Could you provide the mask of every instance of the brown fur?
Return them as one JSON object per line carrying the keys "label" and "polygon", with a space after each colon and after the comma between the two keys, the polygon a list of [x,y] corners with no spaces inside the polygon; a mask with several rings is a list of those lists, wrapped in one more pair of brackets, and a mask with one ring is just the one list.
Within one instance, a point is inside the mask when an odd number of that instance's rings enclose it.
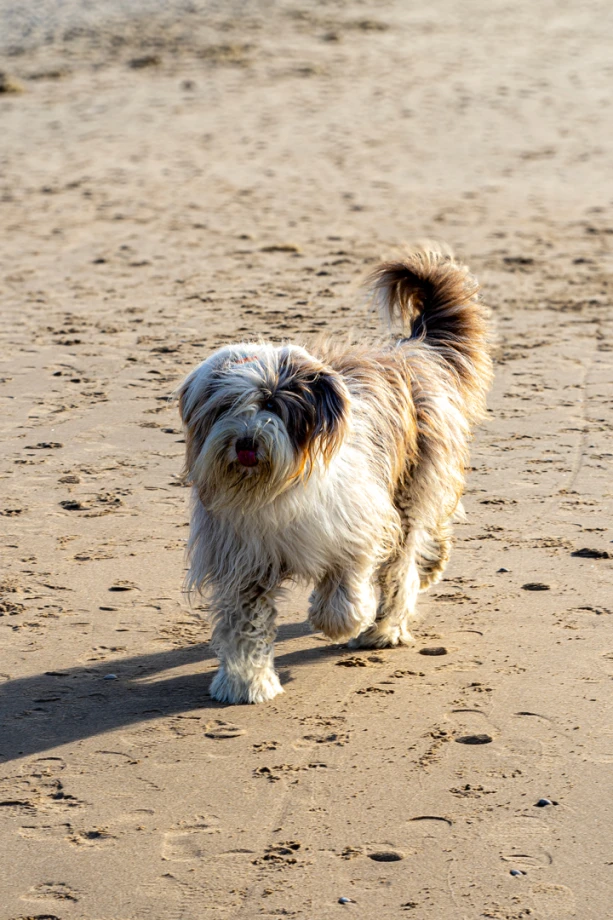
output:
{"label": "brown fur", "polygon": [[491,380],[492,370],[488,344],[489,338],[488,320],[490,311],[478,300],[479,285],[466,266],[457,263],[453,258],[435,250],[418,249],[407,254],[403,260],[383,263],[371,273],[368,282],[383,308],[384,316],[391,325],[399,318],[403,335],[408,333],[410,340],[418,340],[432,347],[456,374],[457,383],[465,397],[465,409],[474,422],[483,415],[485,394]]}
{"label": "brown fur", "polygon": [[[309,623],[336,641],[347,637],[355,647],[388,647],[412,641],[408,628],[419,592],[440,578],[451,552],[451,521],[461,499],[472,429],[485,410],[485,395],[491,379],[486,307],[478,300],[478,286],[466,268],[440,252],[422,249],[377,267],[368,283],[387,321],[396,331],[390,338],[346,343],[326,342],[308,352],[300,345],[244,342],[222,348],[191,373],[180,390],[180,408],[186,428],[186,464],[195,492],[190,546],[189,587],[211,590],[215,626],[213,639],[222,663],[210,689],[218,701],[253,702],[274,698],[282,689],[273,667],[275,599],[283,582],[290,577],[315,583],[309,606]],[[253,462],[243,463],[244,441],[252,445]]]}

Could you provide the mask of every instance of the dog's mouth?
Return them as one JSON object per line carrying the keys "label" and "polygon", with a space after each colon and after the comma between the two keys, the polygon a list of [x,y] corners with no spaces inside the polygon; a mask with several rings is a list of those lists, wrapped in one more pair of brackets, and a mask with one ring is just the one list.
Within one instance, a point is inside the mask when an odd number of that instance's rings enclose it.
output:
{"label": "dog's mouth", "polygon": [[243,449],[236,452],[238,462],[243,466],[248,467],[255,467],[258,463],[257,454],[255,450],[247,450]]}
{"label": "dog's mouth", "polygon": [[258,464],[257,449],[257,444],[252,438],[241,438],[236,443],[235,447],[237,460],[243,467],[253,467]]}

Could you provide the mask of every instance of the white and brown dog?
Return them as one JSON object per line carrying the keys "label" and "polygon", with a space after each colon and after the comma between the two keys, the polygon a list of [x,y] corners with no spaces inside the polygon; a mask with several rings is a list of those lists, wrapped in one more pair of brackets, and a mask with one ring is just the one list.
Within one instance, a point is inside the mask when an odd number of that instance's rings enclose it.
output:
{"label": "white and brown dog", "polygon": [[211,686],[211,696],[222,702],[239,703],[268,701],[283,691],[274,666],[275,600],[285,580],[314,582],[309,609],[309,623],[335,641],[349,639],[354,648],[386,647],[411,642],[408,623],[414,615],[417,593],[440,579],[450,553],[451,521],[461,498],[472,426],[485,412],[485,395],[491,379],[486,307],[477,299],[478,285],[467,269],[439,251],[419,249],[399,261],[381,264],[368,280],[390,328],[399,325],[399,332],[375,343],[360,341],[344,346],[328,342],[310,351],[298,345],[251,342],[224,346],[196,368],[180,387],[180,409],[186,432],[186,475],[193,486],[193,509],[189,547],[189,587],[211,594],[214,623],[213,642],[221,663]]}

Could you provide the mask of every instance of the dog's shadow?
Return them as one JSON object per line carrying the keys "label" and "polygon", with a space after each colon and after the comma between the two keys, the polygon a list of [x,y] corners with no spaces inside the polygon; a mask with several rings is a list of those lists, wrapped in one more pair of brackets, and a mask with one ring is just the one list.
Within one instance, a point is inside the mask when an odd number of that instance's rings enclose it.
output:
{"label": "dog's shadow", "polygon": [[[198,709],[225,710],[232,709],[211,699],[207,691],[214,671],[204,674],[195,666],[216,658],[209,645],[204,643],[169,651],[102,662],[90,667],[81,666],[59,671],[50,671],[24,678],[6,681],[0,685],[0,763],[49,750],[70,742],[150,720]],[[338,657],[339,646],[322,644],[314,639],[313,647],[276,655],[276,663],[284,683],[291,681],[291,668],[328,656]],[[308,624],[281,624],[276,644],[310,635]],[[194,670],[184,674],[155,679],[157,674],[194,665]]]}

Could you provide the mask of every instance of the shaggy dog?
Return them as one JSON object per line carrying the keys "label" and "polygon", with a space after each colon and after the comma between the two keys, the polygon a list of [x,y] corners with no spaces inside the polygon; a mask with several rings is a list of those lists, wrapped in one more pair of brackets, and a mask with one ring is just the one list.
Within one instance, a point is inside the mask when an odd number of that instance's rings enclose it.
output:
{"label": "shaggy dog", "polygon": [[214,623],[213,642],[221,663],[209,690],[216,700],[231,703],[254,703],[272,699],[283,690],[273,664],[276,606],[281,584],[289,579],[313,582],[308,622],[334,640],[349,640],[352,648],[383,648],[411,642],[408,624],[414,614],[418,592],[439,580],[449,558],[452,519],[460,504],[472,427],[485,411],[485,396],[491,377],[486,308],[477,298],[478,284],[464,267],[442,252],[420,248],[398,261],[381,264],[369,277],[370,289],[393,333],[377,341],[359,341],[346,345],[330,341],[308,351],[299,345],[250,342],[224,346],[192,371],[179,389],[180,409],[186,432],[186,476],[193,486],[188,586],[211,594]]}

